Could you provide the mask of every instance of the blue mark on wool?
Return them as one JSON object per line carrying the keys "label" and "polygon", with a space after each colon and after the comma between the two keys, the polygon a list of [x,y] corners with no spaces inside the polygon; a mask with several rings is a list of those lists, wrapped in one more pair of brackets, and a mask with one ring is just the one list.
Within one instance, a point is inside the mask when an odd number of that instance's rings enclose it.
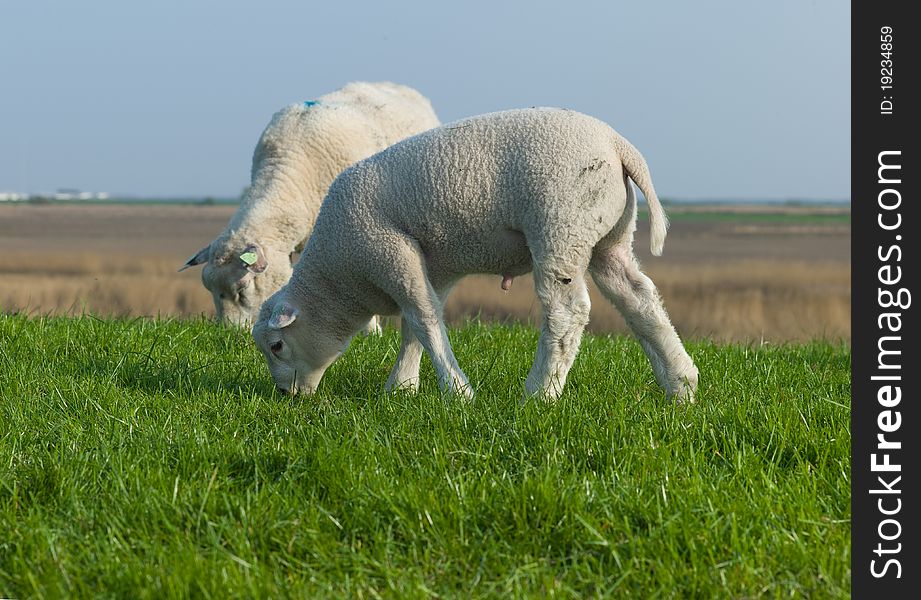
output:
{"label": "blue mark on wool", "polygon": [[308,100],[303,102],[304,107],[311,107],[316,105],[319,104],[319,101],[313,100]]}

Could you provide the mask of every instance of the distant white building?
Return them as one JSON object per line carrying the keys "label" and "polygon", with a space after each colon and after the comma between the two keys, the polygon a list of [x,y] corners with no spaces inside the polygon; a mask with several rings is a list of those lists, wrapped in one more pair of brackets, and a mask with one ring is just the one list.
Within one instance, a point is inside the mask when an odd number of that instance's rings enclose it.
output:
{"label": "distant white building", "polygon": [[105,192],[88,192],[75,189],[61,188],[50,197],[54,200],[63,201],[86,200],[105,200],[109,198],[109,194]]}
{"label": "distant white building", "polygon": [[17,192],[5,191],[0,191],[0,202],[5,201],[24,201],[29,199],[30,195]]}
{"label": "distant white building", "polygon": [[105,192],[88,192],[75,189],[68,189],[64,188],[59,190],[52,194],[46,193],[24,193],[8,191],[0,191],[0,201],[18,201],[41,200],[68,201],[80,201],[107,200],[111,197],[109,193]]}

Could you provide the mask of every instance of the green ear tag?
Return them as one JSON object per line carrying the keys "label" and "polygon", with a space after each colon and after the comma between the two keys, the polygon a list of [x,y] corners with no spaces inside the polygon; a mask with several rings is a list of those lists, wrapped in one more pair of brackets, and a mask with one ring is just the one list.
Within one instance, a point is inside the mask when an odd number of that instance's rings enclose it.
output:
{"label": "green ear tag", "polygon": [[251,252],[246,252],[240,255],[239,259],[240,258],[246,265],[251,266],[256,263],[258,259],[258,255],[254,252],[250,251]]}

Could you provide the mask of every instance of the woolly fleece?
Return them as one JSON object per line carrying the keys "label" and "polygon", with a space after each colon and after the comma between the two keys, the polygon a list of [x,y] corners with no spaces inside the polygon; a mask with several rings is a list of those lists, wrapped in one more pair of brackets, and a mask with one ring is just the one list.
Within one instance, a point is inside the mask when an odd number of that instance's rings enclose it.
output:
{"label": "woolly fleece", "polygon": [[[253,155],[250,187],[225,231],[188,261],[183,268],[205,263],[202,273],[203,284],[212,293],[218,319],[242,325],[251,324],[265,299],[285,284],[291,275],[290,253],[300,249],[310,234],[322,201],[331,182],[346,167],[409,136],[437,126],[439,122],[428,99],[412,88],[387,82],[375,83],[355,82],[313,101],[289,105],[276,113],[260,137]],[[257,254],[256,263],[241,260],[241,255],[250,252]]]}

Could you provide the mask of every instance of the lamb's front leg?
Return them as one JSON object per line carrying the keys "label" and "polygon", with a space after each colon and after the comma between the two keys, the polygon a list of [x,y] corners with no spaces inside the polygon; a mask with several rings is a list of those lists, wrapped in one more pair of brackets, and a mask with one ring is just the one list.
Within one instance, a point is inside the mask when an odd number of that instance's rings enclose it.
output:
{"label": "lamb's front leg", "polygon": [[415,335],[407,320],[404,317],[401,321],[401,347],[395,364],[385,386],[385,391],[402,390],[414,392],[418,391],[420,363],[424,348]]}
{"label": "lamb's front leg", "polygon": [[[387,239],[377,247],[381,261],[380,279],[375,283],[387,293],[401,309],[403,332],[407,327],[429,355],[438,376],[440,388],[444,391],[469,397],[473,395],[472,389],[465,375],[460,368],[453,353],[442,316],[443,308],[442,301],[429,278],[425,259],[418,242],[408,237],[401,240]],[[413,360],[410,367],[412,343],[405,333],[401,353],[388,384],[398,384],[402,380],[418,379],[418,359]],[[444,296],[450,288],[450,283],[446,281],[438,284]]]}
{"label": "lamb's front leg", "polygon": [[[436,311],[428,310],[424,305],[407,307],[403,309],[403,318],[409,325],[418,340],[430,356],[438,376],[440,390],[472,398],[473,392],[468,380],[456,361],[447,333],[445,325],[440,314],[440,305]],[[416,368],[418,372],[418,362]]]}
{"label": "lamb's front leg", "polygon": [[368,322],[363,329],[363,333],[366,335],[382,335],[382,328],[380,322],[380,317],[374,314]]}

